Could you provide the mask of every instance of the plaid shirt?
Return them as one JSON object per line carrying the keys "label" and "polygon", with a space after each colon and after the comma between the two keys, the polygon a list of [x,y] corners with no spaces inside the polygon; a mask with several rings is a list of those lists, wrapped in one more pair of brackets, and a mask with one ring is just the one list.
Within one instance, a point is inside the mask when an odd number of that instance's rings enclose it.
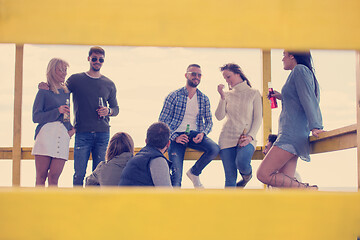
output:
{"label": "plaid shirt", "polygon": [[[183,120],[186,108],[188,93],[186,86],[170,93],[166,98],[161,112],[158,120],[165,123],[170,127],[171,135],[170,139],[173,140],[181,134],[174,131],[179,127]],[[206,135],[210,133],[213,125],[211,112],[210,109],[210,102],[207,96],[197,89],[197,97],[199,108],[199,114],[197,115],[196,126],[198,132],[202,132]]]}

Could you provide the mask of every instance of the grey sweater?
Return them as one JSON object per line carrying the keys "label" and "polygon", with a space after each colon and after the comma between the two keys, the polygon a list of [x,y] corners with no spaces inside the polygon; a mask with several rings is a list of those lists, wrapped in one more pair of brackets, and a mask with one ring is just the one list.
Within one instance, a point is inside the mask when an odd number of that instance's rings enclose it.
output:
{"label": "grey sweater", "polygon": [[56,94],[49,90],[39,89],[34,102],[33,107],[33,112],[32,116],[33,118],[33,122],[38,124],[35,131],[35,139],[41,128],[47,123],[58,121],[62,122],[67,129],[67,130],[71,130],[72,126],[70,122],[63,122],[63,114],[59,113],[58,106],[65,105],[66,101],[70,97],[70,93],[65,93],[63,89],[59,89],[59,94]]}
{"label": "grey sweater", "polygon": [[91,175],[90,175],[86,178],[86,182],[85,185],[88,186],[100,185],[101,186],[118,186],[122,172],[126,165],[128,161],[132,156],[133,155],[129,152],[124,152],[107,162],[101,161],[98,165]]}

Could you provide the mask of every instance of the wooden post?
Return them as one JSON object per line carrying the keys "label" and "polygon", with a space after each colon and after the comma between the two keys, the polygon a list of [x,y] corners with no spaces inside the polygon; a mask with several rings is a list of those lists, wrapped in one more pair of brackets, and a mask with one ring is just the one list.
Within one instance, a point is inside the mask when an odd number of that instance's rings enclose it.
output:
{"label": "wooden post", "polygon": [[21,125],[22,103],[22,95],[23,73],[23,54],[24,44],[16,44],[16,48],[15,71],[15,75],[14,98],[14,118],[13,141],[13,149],[12,153],[13,165],[12,172],[13,170],[12,180],[13,186],[20,186],[20,178],[21,156]]}
{"label": "wooden post", "polygon": [[268,98],[267,100],[268,86],[268,82],[271,82],[271,51],[269,50],[263,50],[262,52],[263,64],[263,114],[263,147],[266,143],[266,140],[268,136],[272,131],[272,121],[270,104]]}
{"label": "wooden post", "polygon": [[360,51],[357,51],[356,54],[356,98],[357,119],[357,163],[358,183],[358,189],[360,189],[360,143],[359,145],[360,141]]}

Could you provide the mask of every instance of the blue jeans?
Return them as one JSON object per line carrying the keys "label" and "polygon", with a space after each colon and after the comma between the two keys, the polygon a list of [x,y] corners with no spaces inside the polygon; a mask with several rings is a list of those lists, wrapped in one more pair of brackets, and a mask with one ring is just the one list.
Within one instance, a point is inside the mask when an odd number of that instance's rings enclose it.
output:
{"label": "blue jeans", "polygon": [[199,144],[194,143],[192,139],[200,132],[195,131],[191,131],[189,137],[189,142],[186,144],[175,143],[177,142],[172,140],[168,151],[169,159],[172,163],[172,167],[171,168],[172,172],[171,177],[172,185],[180,187],[181,186],[183,167],[183,163],[184,159],[185,151],[187,147],[204,152],[200,158],[199,158],[191,169],[192,174],[196,175],[196,176],[200,175],[202,171],[218,154],[220,150],[218,145],[216,143],[206,136],[204,136],[203,140]]}
{"label": "blue jeans", "polygon": [[252,172],[251,161],[252,157],[254,153],[255,149],[252,144],[249,144],[244,147],[233,147],[220,150],[220,156],[222,160],[225,174],[225,187],[235,187],[237,178],[237,169],[241,173],[239,174],[248,175]]}
{"label": "blue jeans", "polygon": [[96,167],[100,162],[105,160],[105,156],[109,139],[109,132],[80,132],[75,134],[74,158],[74,168],[75,172],[73,178],[73,185],[82,186],[84,177],[85,177],[88,162],[91,152],[92,156],[93,162],[92,170],[94,171]]}

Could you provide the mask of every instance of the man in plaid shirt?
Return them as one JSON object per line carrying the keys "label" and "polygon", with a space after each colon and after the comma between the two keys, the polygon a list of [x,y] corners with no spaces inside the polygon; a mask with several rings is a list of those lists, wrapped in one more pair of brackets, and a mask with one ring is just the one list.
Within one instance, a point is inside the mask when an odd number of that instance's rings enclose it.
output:
{"label": "man in plaid shirt", "polygon": [[[195,64],[189,65],[185,74],[186,82],[186,86],[170,93],[166,98],[161,112],[159,117],[159,121],[166,123],[169,127],[171,131],[171,143],[168,152],[169,158],[172,163],[172,172],[171,177],[172,185],[179,187],[181,186],[184,156],[187,147],[204,152],[200,158],[196,162],[191,169],[187,170],[187,175],[193,183],[195,188],[204,188],[200,181],[199,176],[204,168],[219,154],[219,147],[216,143],[206,136],[211,130],[213,124],[210,109],[210,103],[208,97],[196,88],[200,82],[201,76],[201,69],[199,65]],[[186,131],[188,128],[190,131]]]}

